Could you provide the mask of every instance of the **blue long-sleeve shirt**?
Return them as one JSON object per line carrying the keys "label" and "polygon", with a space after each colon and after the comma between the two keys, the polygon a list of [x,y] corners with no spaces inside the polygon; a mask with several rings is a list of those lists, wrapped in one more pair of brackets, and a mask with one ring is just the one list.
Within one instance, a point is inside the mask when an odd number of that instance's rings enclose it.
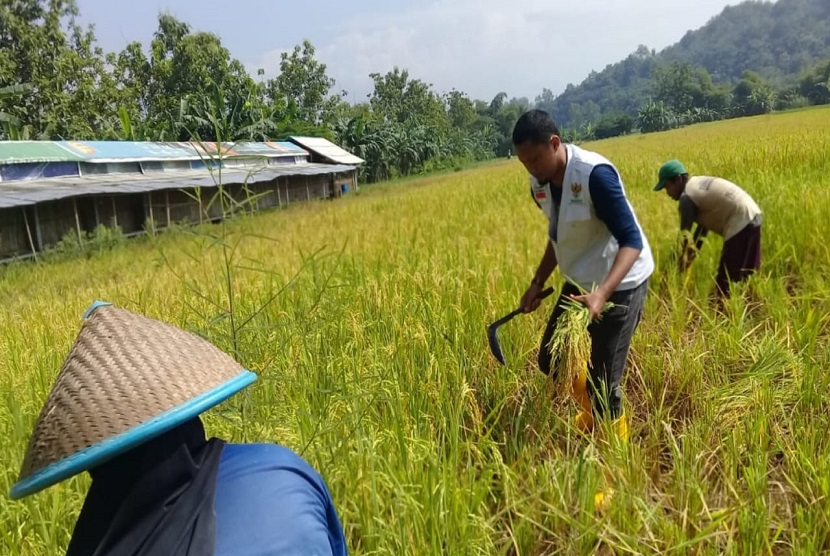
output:
{"label": "blue long-sleeve shirt", "polygon": [[[604,222],[620,247],[631,247],[637,249],[643,249],[643,240],[632,211],[623,192],[621,183],[615,171],[609,164],[598,165],[592,170],[589,180],[589,189],[592,202],[598,218]],[[558,214],[562,195],[562,187],[551,186],[555,212]],[[550,230],[555,241],[557,232],[555,226]]]}
{"label": "blue long-sleeve shirt", "polygon": [[216,555],[264,554],[300,554],[312,556],[344,556],[348,554],[344,533],[327,485],[320,474],[291,449],[275,444],[228,444],[224,447],[217,478],[215,500],[216,524]]}

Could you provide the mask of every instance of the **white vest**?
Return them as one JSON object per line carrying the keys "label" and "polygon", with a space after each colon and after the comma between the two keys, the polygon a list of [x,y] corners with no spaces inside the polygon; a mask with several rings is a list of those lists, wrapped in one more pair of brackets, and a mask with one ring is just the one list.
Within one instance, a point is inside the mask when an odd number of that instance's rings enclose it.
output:
{"label": "white vest", "polygon": [[[607,278],[620,246],[603,221],[598,218],[589,191],[589,178],[594,167],[601,164],[609,164],[619,174],[615,167],[603,156],[570,144],[562,144],[567,150],[568,160],[565,172],[560,209],[558,214],[554,214],[554,206],[550,184],[540,185],[534,177],[530,178],[532,194],[549,220],[549,238],[554,248],[560,273],[567,279],[590,292]],[[635,214],[635,222],[641,234],[643,247],[635,263],[617,287],[616,291],[630,290],[640,285],[653,273],[654,263],[649,244]],[[556,226],[556,242],[550,231]],[[626,194],[621,176],[619,180]]]}

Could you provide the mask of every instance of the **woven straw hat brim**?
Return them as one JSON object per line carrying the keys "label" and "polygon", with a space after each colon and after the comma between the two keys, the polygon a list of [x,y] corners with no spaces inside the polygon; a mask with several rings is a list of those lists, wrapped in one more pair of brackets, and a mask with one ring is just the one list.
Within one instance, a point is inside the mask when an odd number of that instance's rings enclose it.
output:
{"label": "woven straw hat brim", "polygon": [[230,397],[256,380],[255,374],[242,368],[235,360],[202,338],[173,326],[103,303],[96,303],[87,311],[83,325],[39,416],[22,465],[19,479],[10,492],[11,499],[22,498],[110,460],[191,419]]}

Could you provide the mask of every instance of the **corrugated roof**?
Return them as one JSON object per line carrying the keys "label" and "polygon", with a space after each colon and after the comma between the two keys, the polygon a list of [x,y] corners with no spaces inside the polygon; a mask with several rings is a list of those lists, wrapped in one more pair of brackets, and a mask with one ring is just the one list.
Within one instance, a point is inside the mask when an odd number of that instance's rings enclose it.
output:
{"label": "corrugated roof", "polygon": [[[218,152],[217,144],[208,142],[148,142],[112,141],[0,141],[0,164],[38,163],[51,162],[91,162],[95,163],[188,160],[196,160],[216,156]],[[288,141],[281,142],[247,143],[222,143],[223,156],[259,156],[272,157],[295,156],[308,156],[308,152]]]}
{"label": "corrugated roof", "polygon": [[231,153],[241,155],[268,155],[272,156],[276,153],[290,155],[303,155],[308,156],[308,152],[288,140],[283,142],[236,143],[233,147]]}
{"label": "corrugated roof", "polygon": [[[21,182],[0,182],[0,209],[31,205],[42,202],[87,195],[108,194],[139,193],[162,190],[201,187],[217,187],[218,173],[215,179],[207,170],[178,172],[169,174],[89,176],[84,178],[69,177]],[[222,180],[223,184],[256,183],[267,182],[281,176],[298,175],[315,175],[336,173],[354,170],[355,166],[323,164],[304,163],[300,164],[264,166],[261,170],[252,172],[241,169],[226,169],[222,171]]]}
{"label": "corrugated roof", "polygon": [[42,141],[0,141],[0,164],[8,164],[26,162],[43,163],[50,162],[73,161],[82,161],[86,159],[83,156],[72,153],[56,142]]}
{"label": "corrugated roof", "polygon": [[363,164],[365,161],[324,138],[313,137],[291,136],[290,139],[301,146],[320,155],[335,163],[350,164]]}
{"label": "corrugated roof", "polygon": [[80,157],[85,162],[133,161],[168,160],[189,160],[200,157],[196,148],[186,143],[164,142],[100,141],[63,141],[58,143],[68,151]]}

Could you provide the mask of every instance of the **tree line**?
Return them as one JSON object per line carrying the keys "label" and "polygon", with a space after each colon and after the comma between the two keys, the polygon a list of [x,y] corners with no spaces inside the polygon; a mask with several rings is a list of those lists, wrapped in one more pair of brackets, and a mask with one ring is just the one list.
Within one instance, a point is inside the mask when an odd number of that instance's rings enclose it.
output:
{"label": "tree line", "polygon": [[640,132],[661,131],[696,123],[764,114],[779,110],[785,110],[830,103],[830,60],[825,60],[806,72],[796,84],[777,90],[756,72],[746,69],[735,85],[715,84],[706,69],[687,63],[676,62],[658,67],[655,71],[653,79],[653,95],[639,110],[635,120],[627,114],[612,113],[603,117],[597,125],[595,133],[597,138],[630,132],[635,124]]}
{"label": "tree line", "polygon": [[398,68],[384,74],[372,73],[374,88],[366,101],[354,105],[345,101],[346,93],[337,89],[324,64],[316,59],[314,46],[307,40],[282,55],[274,78],[266,79],[264,68],[250,76],[241,62],[233,58],[216,34],[197,31],[171,14],[162,13],[148,47],[134,41],[117,53],[105,52],[97,45],[93,29],[77,24],[78,8],[74,0],[0,0],[0,139],[203,141],[281,140],[291,135],[314,135],[328,138],[366,160],[362,178],[371,182],[508,154],[511,125],[531,104],[524,99],[510,99],[502,92],[489,102],[474,100],[460,90],[439,95],[431,85]]}
{"label": "tree line", "polygon": [[[324,136],[366,160],[360,179],[370,182],[445,168],[509,154],[511,127],[522,112],[534,106],[552,111],[556,119],[566,122],[562,133],[568,141],[597,139],[638,131],[657,131],[700,121],[762,113],[781,108],[830,102],[830,60],[807,72],[797,86],[777,91],[759,75],[749,71],[733,86],[715,84],[706,70],[686,62],[657,65],[648,49],[640,48],[619,70],[643,95],[640,104],[620,97],[615,109],[602,112],[595,101],[572,103],[563,111],[561,102],[574,92],[571,87],[557,97],[547,88],[533,102],[501,92],[489,101],[477,100],[458,90],[439,95],[430,84],[397,67],[384,74],[372,72],[373,89],[365,102],[350,104],[315,55],[314,46],[307,40],[282,55],[274,78],[266,78],[262,68],[253,77],[213,33],[197,31],[170,14],[162,13],[148,47],[139,42],[129,43],[121,52],[104,52],[97,44],[93,29],[79,26],[76,0],[0,0],[0,139],[203,141],[281,140],[291,135]],[[587,81],[604,78],[594,72]]]}

